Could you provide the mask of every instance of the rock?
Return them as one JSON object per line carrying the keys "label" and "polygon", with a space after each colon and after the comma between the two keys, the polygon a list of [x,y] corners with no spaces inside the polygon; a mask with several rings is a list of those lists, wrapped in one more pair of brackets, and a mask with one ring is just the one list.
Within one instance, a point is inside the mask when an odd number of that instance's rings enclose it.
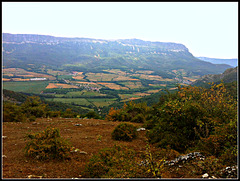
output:
{"label": "rock", "polygon": [[81,154],[87,154],[87,152],[83,151],[78,152]]}
{"label": "rock", "polygon": [[202,175],[202,178],[208,178],[209,177],[208,173],[206,173]]}
{"label": "rock", "polygon": [[184,155],[182,155],[178,157],[173,160],[169,161],[165,161],[165,164],[169,164],[167,165],[172,166],[178,164],[184,163],[197,158],[197,157],[202,160],[206,159],[205,158],[205,156],[204,156],[199,152],[193,152],[195,153],[191,153]]}
{"label": "rock", "polygon": [[82,126],[82,124],[75,124],[75,126]]}
{"label": "rock", "polygon": [[42,179],[42,176],[33,175],[29,175],[26,177],[30,179],[31,178],[38,178]]}
{"label": "rock", "polygon": [[226,168],[221,170],[220,175],[221,178],[237,178],[237,173],[238,167],[237,166],[233,166],[231,167],[230,166],[226,167]]}
{"label": "rock", "polygon": [[143,128],[139,128],[135,131],[145,131],[147,129]]}

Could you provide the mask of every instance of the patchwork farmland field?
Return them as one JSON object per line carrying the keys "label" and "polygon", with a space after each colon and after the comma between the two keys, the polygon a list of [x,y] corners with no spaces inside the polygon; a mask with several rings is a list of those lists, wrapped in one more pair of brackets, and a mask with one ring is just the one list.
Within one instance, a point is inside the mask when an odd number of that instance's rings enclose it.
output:
{"label": "patchwork farmland field", "polygon": [[46,87],[46,89],[59,88],[78,88],[80,87],[72,85],[66,84],[52,83],[48,83],[50,84]]}
{"label": "patchwork farmland field", "polygon": [[98,84],[105,86],[111,89],[120,90],[128,90],[128,88],[127,87],[123,87],[114,83],[108,83],[98,82]]}
{"label": "patchwork farmland field", "polygon": [[31,93],[39,94],[46,88],[49,83],[49,81],[28,81],[26,82],[3,82],[3,88],[6,89],[18,92],[22,92]]}
{"label": "patchwork farmland field", "polygon": [[[129,70],[131,71],[125,71],[118,69],[112,69],[104,70],[100,73],[77,71],[58,70],[46,69],[44,66],[41,73],[37,72],[37,73],[19,68],[13,68],[3,69],[3,85],[4,89],[13,90],[11,91],[39,94],[48,101],[61,102],[86,107],[92,106],[96,108],[108,106],[120,100],[122,102],[138,99],[156,93],[161,89],[171,84],[171,89],[174,89],[174,84],[177,82],[173,79],[165,79],[158,75],[154,75],[154,71],[150,71],[144,70],[140,71]],[[45,79],[35,79],[38,81],[30,81],[31,78],[47,78]],[[186,80],[193,80],[194,78],[183,77]]]}
{"label": "patchwork farmland field", "polygon": [[111,99],[109,98],[110,99],[106,98],[102,99],[95,98],[93,99],[87,99],[88,101],[92,103],[97,107],[101,107],[108,106],[116,102],[116,98]]}
{"label": "patchwork farmland field", "polygon": [[46,98],[46,100],[51,101],[53,101],[65,103],[78,105],[85,106],[87,106],[91,104],[89,101],[84,98],[73,98],[75,99],[69,98]]}
{"label": "patchwork farmland field", "polygon": [[41,73],[30,72],[25,70],[21,68],[6,68],[8,69],[3,69],[2,71],[3,73],[3,77],[6,76],[10,78],[22,78],[20,77],[29,78],[47,78],[49,80],[53,80],[57,79],[53,76]]}

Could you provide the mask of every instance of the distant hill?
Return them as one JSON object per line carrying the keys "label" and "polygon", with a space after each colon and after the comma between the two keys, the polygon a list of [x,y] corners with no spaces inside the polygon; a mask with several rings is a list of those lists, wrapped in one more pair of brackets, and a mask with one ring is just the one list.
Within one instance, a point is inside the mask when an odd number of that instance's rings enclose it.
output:
{"label": "distant hill", "polygon": [[138,69],[151,70],[155,71],[157,74],[167,78],[174,78],[172,71],[182,69],[186,72],[186,76],[191,75],[201,75],[222,73],[225,69],[232,67],[228,65],[217,65],[204,61],[198,59],[193,56],[183,44],[163,42],[153,42],[136,39],[129,39],[109,40],[85,38],[68,38],[43,35],[19,34],[15,34],[3,33],[2,39],[3,43],[3,67],[27,68],[31,65],[40,66],[44,65],[67,70],[98,72],[107,69],[115,68],[129,70],[133,69],[138,70]]}
{"label": "distant hill", "polygon": [[26,100],[28,96],[22,93],[15,92],[10,90],[3,89],[3,96],[2,94],[3,101],[9,101],[15,103],[21,104],[22,103]]}
{"label": "distant hill", "polygon": [[213,74],[205,75],[199,79],[192,83],[194,84],[191,85],[196,86],[203,86],[205,84],[210,82],[219,83],[222,81],[225,83],[230,83],[236,81],[237,81],[238,67],[234,67],[236,68],[230,68],[225,71],[221,74]]}
{"label": "distant hill", "polygon": [[[49,106],[50,110],[57,111],[65,111],[66,109],[70,109],[74,112],[76,112],[80,114],[86,114],[88,111],[84,109],[81,108],[81,107],[68,104],[59,102],[47,101],[43,100],[42,99],[43,103],[48,104],[48,108]],[[26,100],[28,96],[32,96],[35,94],[29,94],[17,92],[5,89],[3,89],[3,96],[2,94],[3,101],[6,101],[18,104],[21,104],[26,101]]]}
{"label": "distant hill", "polygon": [[231,66],[234,67],[238,66],[238,59],[222,59],[216,58],[200,57],[195,57],[201,60],[215,64],[226,64]]}

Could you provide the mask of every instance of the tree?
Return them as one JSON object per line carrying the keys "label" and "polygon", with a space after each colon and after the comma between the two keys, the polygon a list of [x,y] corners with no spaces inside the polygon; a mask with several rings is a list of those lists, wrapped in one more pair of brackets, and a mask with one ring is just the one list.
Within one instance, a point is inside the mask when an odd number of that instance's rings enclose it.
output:
{"label": "tree", "polygon": [[48,109],[48,106],[46,104],[42,103],[41,99],[37,96],[29,96],[26,100],[21,106],[23,113],[25,113],[28,117],[32,116],[39,117],[46,117]]}

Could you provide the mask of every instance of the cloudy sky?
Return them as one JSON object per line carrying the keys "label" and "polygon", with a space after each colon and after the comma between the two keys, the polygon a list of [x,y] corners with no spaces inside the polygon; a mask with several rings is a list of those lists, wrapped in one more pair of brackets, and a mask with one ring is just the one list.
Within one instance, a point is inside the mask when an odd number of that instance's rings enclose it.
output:
{"label": "cloudy sky", "polygon": [[183,43],[194,56],[204,56],[214,58],[238,58],[238,2],[168,2],[75,2],[2,2],[2,33],[27,34],[34,34],[49,35],[63,37],[80,37],[102,39],[121,39],[134,38],[151,41]]}

